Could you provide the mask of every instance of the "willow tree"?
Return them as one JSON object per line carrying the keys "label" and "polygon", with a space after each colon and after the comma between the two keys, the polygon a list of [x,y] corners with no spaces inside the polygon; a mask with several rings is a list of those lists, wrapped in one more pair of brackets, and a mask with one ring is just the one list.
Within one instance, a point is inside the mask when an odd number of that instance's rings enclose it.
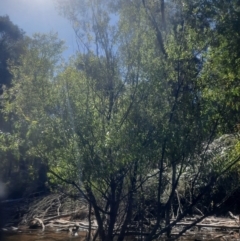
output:
{"label": "willow tree", "polygon": [[[132,221],[134,212],[133,208],[136,204],[137,191],[141,185],[138,181],[138,174],[146,175],[150,167],[153,153],[144,151],[142,147],[145,143],[144,136],[148,135],[148,129],[142,128],[145,123],[136,111],[133,118],[131,110],[143,107],[141,92],[139,88],[140,76],[140,64],[138,60],[132,58],[130,66],[126,66],[122,58],[121,60],[123,44],[127,35],[122,34],[121,26],[116,25],[115,21],[119,16],[111,2],[99,1],[82,2],[80,6],[76,0],[66,13],[70,18],[76,33],[79,38],[79,50],[84,49],[83,53],[80,52],[75,64],[77,71],[86,76],[84,92],[81,96],[85,96],[84,101],[75,101],[75,96],[72,92],[70,80],[66,78],[69,103],[73,119],[74,132],[77,136],[77,148],[79,155],[78,170],[81,174],[82,186],[78,186],[85,197],[93,207],[98,224],[98,234],[102,240],[112,240],[118,232],[118,239],[122,241],[127,231],[128,226]],[[76,10],[80,12],[80,20],[78,17]],[[136,103],[138,98],[141,103]]]}
{"label": "willow tree", "polygon": [[[239,160],[239,156],[235,153],[230,157],[221,158],[220,169],[215,162],[208,158],[209,144],[217,137],[223,133],[233,133],[233,124],[238,118],[234,109],[229,106],[229,98],[233,97],[231,91],[236,92],[235,86],[229,77],[225,78],[208,66],[214,63],[216,68],[225,61],[237,61],[238,57],[226,58],[218,54],[223,50],[220,46],[229,45],[231,41],[225,36],[225,43],[222,45],[222,38],[221,29],[233,31],[235,24],[233,20],[226,23],[218,18],[219,14],[224,12],[223,8],[219,2],[214,4],[214,8],[208,1],[203,1],[201,5],[197,2],[187,1],[181,1],[177,3],[160,1],[158,2],[142,1],[150,25],[155,32],[156,40],[156,46],[161,52],[169,71],[164,77],[164,81],[168,82],[171,97],[167,97],[169,109],[165,109],[168,119],[163,122],[167,123],[163,139],[160,145],[162,152],[159,166],[171,165],[171,187],[164,211],[166,215],[166,224],[169,223],[168,215],[172,201],[182,179],[187,176],[188,180],[191,180],[189,188],[190,192],[186,201],[190,204],[185,206],[176,220],[179,220],[196,205],[215,184],[220,176]],[[229,11],[225,19],[233,18],[237,20],[236,2],[232,0],[230,5],[228,5]],[[222,78],[229,87],[226,96],[219,84]],[[158,227],[161,217],[152,232],[153,237],[158,237],[154,233]],[[227,65],[223,64],[220,69],[229,73]],[[156,232],[160,234],[176,222]],[[163,175],[159,176],[158,188],[161,184]],[[215,56],[211,55],[213,49],[218,51]],[[218,207],[222,205],[222,200],[218,200]],[[160,168],[160,173],[164,171],[164,168]],[[162,196],[159,190],[157,195]],[[237,42],[236,31],[234,35]]]}
{"label": "willow tree", "polygon": [[[225,172],[232,165],[238,161],[238,157],[232,159],[218,174],[214,172],[206,154],[210,144],[218,135],[222,133],[221,128],[229,122],[226,118],[227,98],[222,99],[221,105],[215,105],[215,100],[208,95],[212,92],[213,85],[207,82],[205,74],[208,63],[212,61],[209,50],[215,43],[217,37],[220,41],[220,34],[214,26],[216,22],[216,12],[209,10],[209,2],[205,2],[201,6],[196,2],[181,1],[177,3],[173,1],[146,1],[132,1],[127,3],[123,1],[87,1],[80,4],[76,1],[67,2],[60,1],[63,13],[72,23],[80,46],[79,51],[95,55],[99,60],[99,65],[107,72],[102,83],[102,74],[97,71],[90,73],[87,65],[82,64],[81,69],[89,76],[95,79],[101,85],[108,85],[110,89],[107,100],[101,96],[101,104],[107,104],[104,109],[108,111],[114,106],[121,104],[121,98],[125,97],[124,101],[128,100],[127,108],[123,118],[116,121],[117,132],[108,132],[108,136],[112,133],[117,137],[122,127],[130,123],[134,131],[124,136],[125,140],[129,135],[136,151],[142,155],[137,157],[137,182],[156,167],[158,178],[156,188],[156,205],[153,209],[155,213],[156,221],[148,236],[148,241],[166,232],[170,232],[171,228],[176,222],[170,223],[170,215],[176,192],[183,177],[189,176],[192,180],[188,188],[187,205],[182,208],[177,220],[181,220],[193,208],[218,180],[218,176]],[[119,96],[115,94],[113,72],[113,61],[117,61],[119,85],[116,86],[122,90],[116,92]],[[138,188],[135,201],[137,204],[148,197],[141,193]],[[105,114],[105,117],[114,123],[117,117]],[[112,160],[113,149],[109,147],[110,156],[105,160]],[[95,196],[97,191],[97,187],[89,196]],[[101,63],[102,58],[106,58],[106,64]],[[114,217],[108,227],[113,227]],[[113,214],[110,207],[109,217]],[[136,131],[138,138],[133,138]],[[109,194],[116,193],[112,189]],[[120,143],[118,152],[122,149]],[[161,224],[164,216],[165,223]],[[103,115],[102,108],[98,108]],[[131,157],[131,162],[136,158]],[[216,8],[221,7],[217,3]],[[223,131],[231,131],[230,128]],[[117,161],[113,166],[117,166]]]}

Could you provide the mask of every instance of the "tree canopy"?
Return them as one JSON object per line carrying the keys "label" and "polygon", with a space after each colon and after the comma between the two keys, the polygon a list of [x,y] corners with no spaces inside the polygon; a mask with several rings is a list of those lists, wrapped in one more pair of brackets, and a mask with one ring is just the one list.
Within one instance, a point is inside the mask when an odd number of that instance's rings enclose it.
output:
{"label": "tree canopy", "polygon": [[12,76],[8,68],[9,62],[16,64],[20,55],[23,51],[22,41],[24,36],[24,32],[11,22],[8,16],[0,16],[0,57],[0,84],[2,89],[2,85],[5,85],[10,86]]}
{"label": "tree canopy", "polygon": [[[103,240],[111,241],[117,235],[119,241],[131,234],[128,228],[136,218],[140,220],[153,219],[146,235],[148,240],[152,240],[166,233],[170,235],[172,227],[180,220],[195,209],[207,215],[220,209],[226,200],[227,193],[233,191],[234,185],[222,196],[217,193],[216,189],[228,176],[240,159],[238,134],[239,128],[238,100],[239,96],[239,33],[240,7],[238,1],[229,1],[227,5],[220,1],[160,1],[136,0],[128,1],[90,0],[86,1],[68,0],[57,0],[61,13],[71,21],[79,43],[79,52],[66,63],[59,62],[63,43],[54,34],[44,35],[37,34],[26,40],[24,52],[19,59],[20,65],[12,65],[10,69],[13,77],[12,86],[3,92],[3,112],[7,118],[11,118],[14,124],[10,134],[1,133],[1,141],[5,149],[13,148],[17,156],[30,161],[33,170],[36,159],[43,164],[48,175],[47,181],[55,185],[61,183],[73,186],[89,203],[90,209],[93,208],[98,225],[97,235]],[[143,226],[139,226],[138,234],[143,234]],[[176,216],[176,221],[170,222],[171,216]],[[224,133],[226,138],[219,139]],[[212,199],[215,203],[211,208]]]}

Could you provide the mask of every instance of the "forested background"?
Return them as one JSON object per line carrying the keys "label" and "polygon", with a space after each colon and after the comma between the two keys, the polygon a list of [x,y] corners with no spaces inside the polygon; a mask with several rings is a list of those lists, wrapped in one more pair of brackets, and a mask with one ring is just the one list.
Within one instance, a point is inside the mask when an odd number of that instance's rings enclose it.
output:
{"label": "forested background", "polygon": [[97,220],[100,240],[112,240],[118,226],[118,241],[123,240],[129,226],[134,219],[143,220],[150,217],[155,220],[147,240],[151,240],[164,233],[169,234],[174,223],[169,223],[172,216],[180,220],[188,214],[197,213],[203,215],[229,211],[239,212],[240,191],[239,187],[240,175],[240,143],[239,139],[240,115],[240,2],[236,0],[170,0],[166,1],[162,0],[56,0],[59,12],[70,21],[75,32],[78,44],[78,50],[72,58],[67,60],[62,58],[64,43],[53,33],[28,36],[6,16],[0,16],[0,110],[0,177],[6,188],[9,198],[25,197],[37,192],[58,191],[74,194],[78,193],[87,200],[94,211]]}

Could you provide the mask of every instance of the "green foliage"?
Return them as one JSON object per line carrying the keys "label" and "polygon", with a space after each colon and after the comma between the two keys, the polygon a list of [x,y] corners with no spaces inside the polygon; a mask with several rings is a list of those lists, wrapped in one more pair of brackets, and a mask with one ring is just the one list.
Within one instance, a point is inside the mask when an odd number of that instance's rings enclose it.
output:
{"label": "green foliage", "polygon": [[[70,19],[78,37],[81,51],[64,66],[58,66],[63,43],[54,34],[46,35],[35,34],[32,39],[27,39],[25,52],[20,59],[20,66],[12,66],[13,86],[4,92],[4,114],[15,121],[10,137],[1,136],[2,150],[11,142],[8,148],[15,150],[17,154],[29,160],[39,160],[46,165],[49,172],[48,177],[53,183],[63,182],[76,186],[93,206],[99,227],[99,234],[102,240],[112,240],[114,233],[114,225],[122,218],[122,223],[119,241],[123,240],[127,225],[131,225],[134,206],[142,207],[142,213],[148,200],[151,205],[151,212],[155,213],[156,223],[148,239],[156,238],[169,228],[171,208],[178,189],[183,192],[186,213],[210,187],[213,187],[220,178],[229,178],[229,171],[237,163],[239,156],[239,142],[237,138],[231,148],[224,149],[224,155],[217,151],[211,151],[213,140],[224,134],[238,131],[235,126],[239,123],[238,105],[239,89],[238,85],[239,75],[239,34],[236,28],[239,18],[239,11],[236,1],[231,1],[227,14],[219,1],[215,1],[213,11],[207,0],[200,4],[196,1],[167,1],[164,5],[154,1],[118,1],[114,4],[108,0],[94,1],[67,1],[60,1],[64,15]],[[103,226],[105,214],[109,220],[108,228]],[[158,227],[165,215],[165,222],[162,229]],[[231,45],[235,51],[232,55]],[[210,196],[218,193],[213,191]],[[225,146],[229,145],[223,141]]]}
{"label": "green foliage", "polygon": [[21,53],[22,55],[24,48],[23,49],[24,40],[23,42],[24,36],[24,32],[11,22],[8,16],[0,16],[0,77],[0,85],[1,89],[4,85],[10,86],[12,77],[11,72],[10,74],[8,67],[10,62],[11,63],[18,64],[18,60]]}
{"label": "green foliage", "polygon": [[32,39],[29,38],[25,40],[25,47],[24,54],[20,56],[18,65],[13,65],[11,69],[11,74],[13,75],[12,88],[6,89],[2,97],[4,108],[2,112],[6,119],[12,127],[9,133],[1,132],[1,143],[3,147],[0,154],[4,156],[5,163],[9,162],[9,168],[3,169],[2,178],[11,182],[11,177],[14,172],[17,177],[24,174],[26,178],[27,183],[38,179],[43,174],[40,175],[41,163],[48,164],[45,159],[41,159],[44,152],[51,149],[50,143],[47,142],[52,136],[54,130],[52,125],[50,113],[55,109],[54,97],[54,92],[52,88],[52,83],[56,74],[56,65],[60,58],[61,49],[63,45],[62,41],[58,41],[56,34],[45,35],[35,34]]}

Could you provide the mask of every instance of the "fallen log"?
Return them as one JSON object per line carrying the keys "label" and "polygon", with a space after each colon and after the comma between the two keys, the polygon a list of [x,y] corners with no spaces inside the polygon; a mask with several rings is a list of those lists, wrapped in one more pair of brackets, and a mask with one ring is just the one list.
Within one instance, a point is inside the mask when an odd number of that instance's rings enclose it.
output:
{"label": "fallen log", "polygon": [[41,225],[42,227],[42,231],[46,230],[45,229],[45,226],[42,220],[38,218],[34,218],[34,220],[38,221]]}
{"label": "fallen log", "polygon": [[228,213],[230,217],[231,218],[235,220],[240,221],[240,216],[238,217],[234,215],[229,211]]}
{"label": "fallen log", "polygon": [[[223,225],[209,224],[199,223],[194,226],[199,227],[206,227],[210,228],[225,229],[240,229],[240,226],[236,225]],[[191,223],[183,222],[179,222],[181,223],[177,223],[176,226],[186,226],[191,225]]]}
{"label": "fallen log", "polygon": [[[89,225],[78,223],[62,224],[51,223],[53,222],[47,224],[44,226],[50,227],[63,228],[68,230],[69,228],[74,227],[79,227],[79,228],[88,230],[89,226]],[[95,230],[99,227],[96,226],[92,226],[92,229]]]}
{"label": "fallen log", "polygon": [[69,217],[67,216],[72,217],[70,216],[76,213],[76,211],[74,212],[69,213],[58,215],[60,216],[54,216],[47,218],[44,219],[44,222],[47,222],[52,220],[59,219],[65,217]]}
{"label": "fallen log", "polygon": [[75,222],[69,221],[60,219],[58,220],[59,219],[55,220],[48,221],[51,223],[66,224],[77,223]]}

